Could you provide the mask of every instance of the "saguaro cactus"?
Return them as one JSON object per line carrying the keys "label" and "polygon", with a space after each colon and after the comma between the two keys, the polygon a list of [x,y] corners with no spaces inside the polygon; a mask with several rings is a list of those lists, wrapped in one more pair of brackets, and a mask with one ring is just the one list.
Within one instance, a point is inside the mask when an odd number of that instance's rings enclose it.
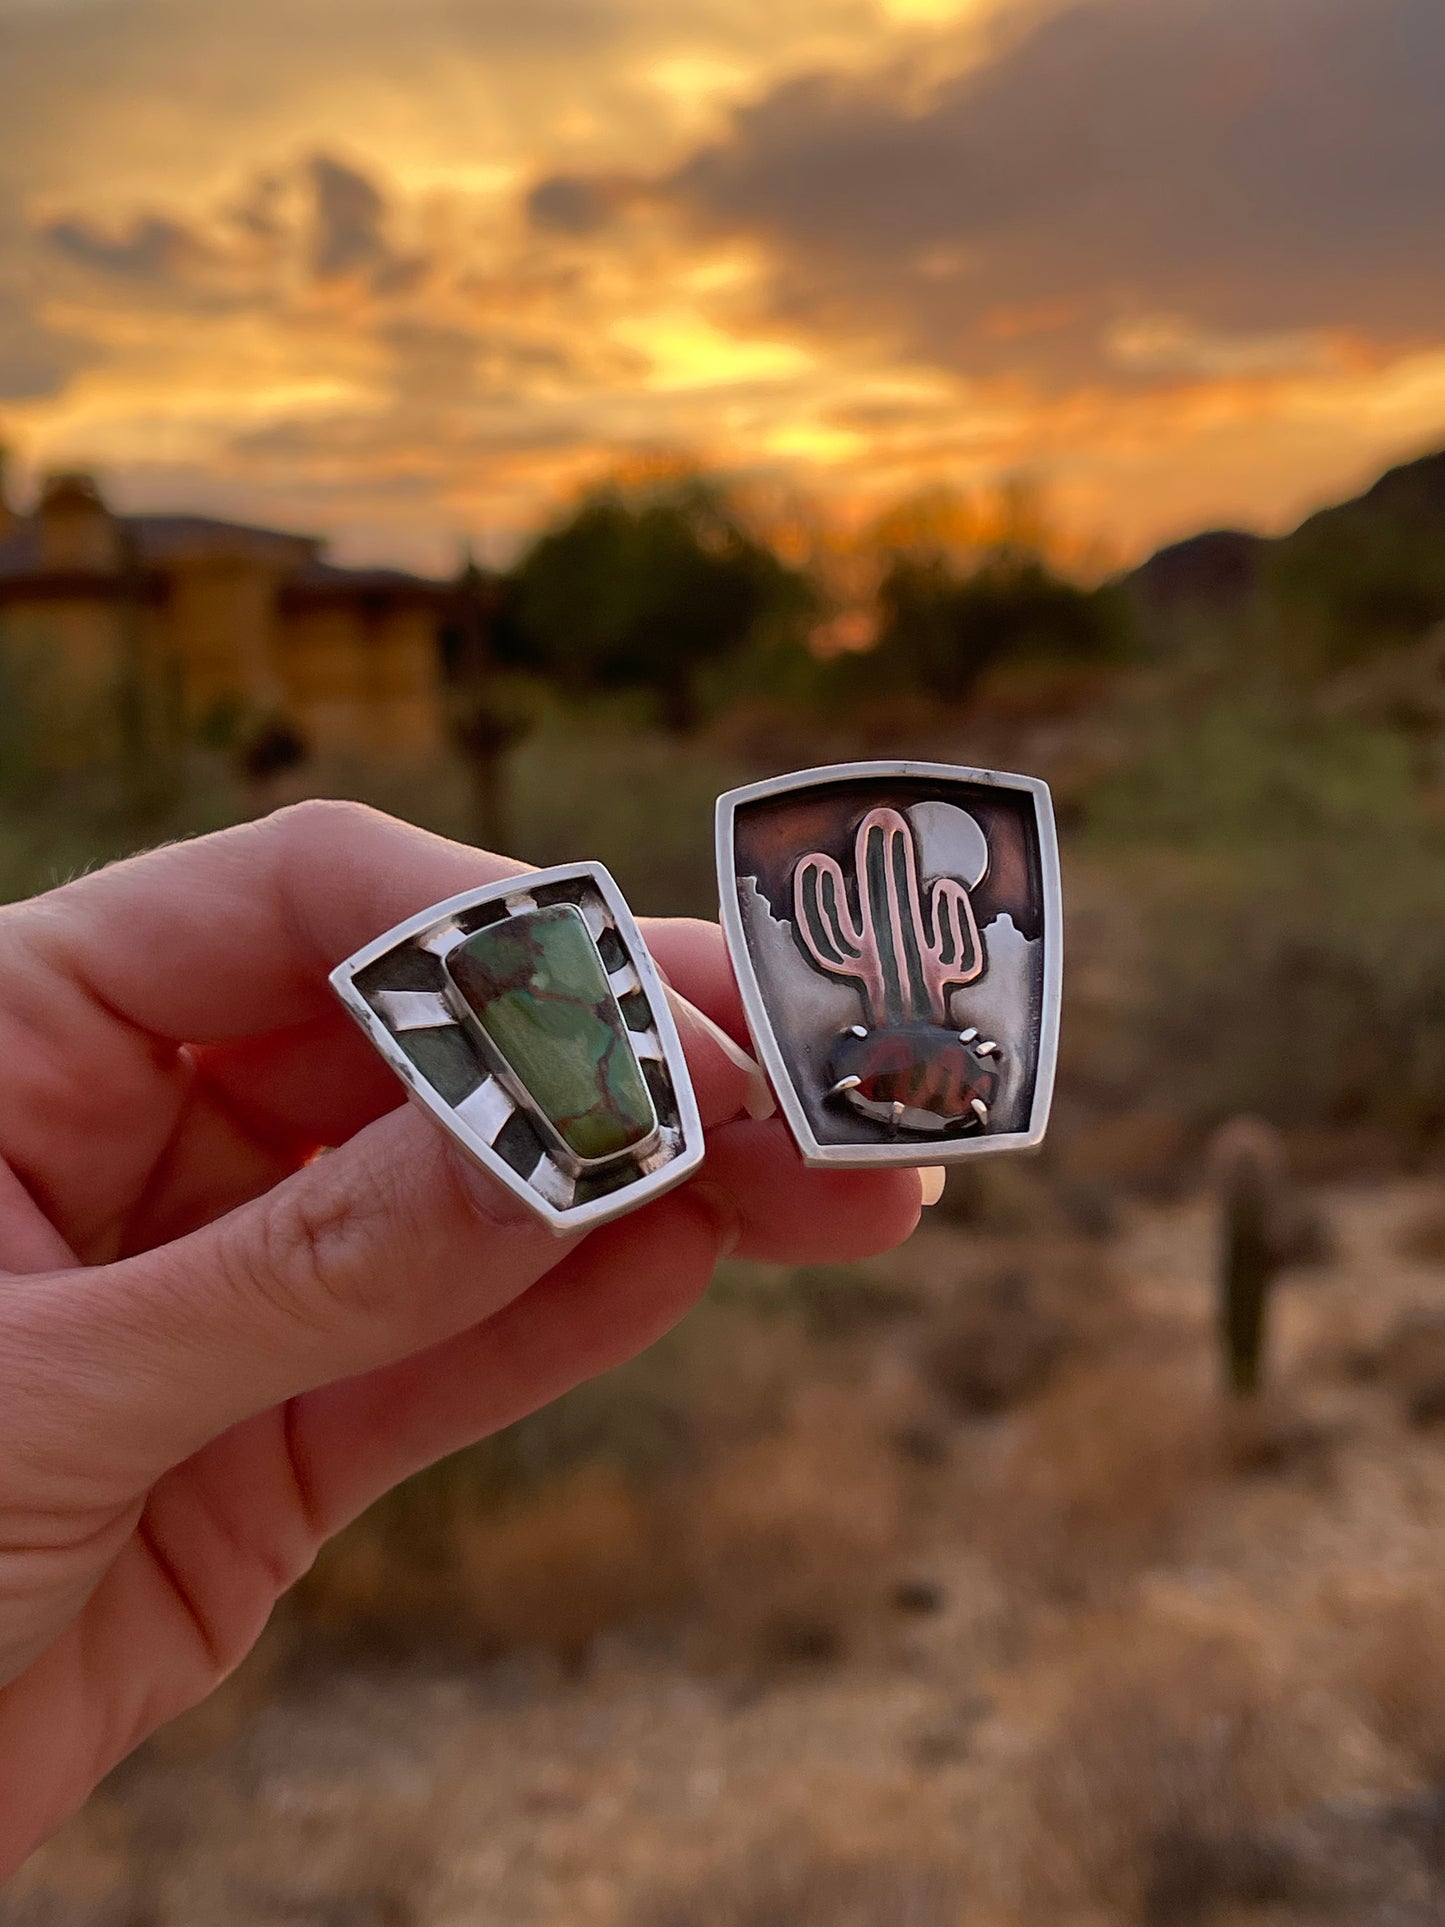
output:
{"label": "saguaro cactus", "polygon": [[1218,1241],[1217,1306],[1218,1330],[1225,1379],[1233,1394],[1244,1399],[1256,1395],[1261,1385],[1272,1284],[1288,1256],[1284,1238],[1288,1185],[1283,1150],[1277,1134],[1262,1121],[1238,1117],[1220,1129],[1210,1150],[1220,1209]]}
{"label": "saguaro cactus", "polygon": [[983,949],[967,888],[952,878],[938,878],[924,901],[913,831],[898,811],[885,807],[872,810],[861,822],[855,842],[856,915],[850,904],[846,879],[838,862],[821,852],[803,857],[796,870],[794,892],[798,934],[809,956],[822,971],[857,982],[871,1029],[903,1024],[947,1025],[949,992],[978,978],[984,967]]}
{"label": "saguaro cactus", "polygon": [[841,865],[817,851],[801,858],[794,876],[796,931],[805,953],[819,970],[856,984],[866,1019],[839,1038],[830,1058],[828,1096],[897,1132],[907,1130],[929,1133],[985,1129],[999,1086],[1000,1046],[971,1027],[949,1028],[949,993],[983,975],[986,961],[968,890],[956,878],[938,878],[924,897],[913,828],[897,810],[885,807],[872,810],[857,828],[853,860],[856,909]]}

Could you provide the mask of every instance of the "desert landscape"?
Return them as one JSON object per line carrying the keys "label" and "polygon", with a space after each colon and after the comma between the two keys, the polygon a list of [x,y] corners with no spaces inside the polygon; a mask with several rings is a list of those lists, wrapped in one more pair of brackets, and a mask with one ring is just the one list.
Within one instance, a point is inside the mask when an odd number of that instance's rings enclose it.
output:
{"label": "desert landscape", "polygon": [[1444,1903],[1445,1691],[1437,1659],[1445,1636],[1445,1184],[1431,1177],[1319,1182],[1284,1193],[1296,1250],[1272,1286],[1265,1390],[1243,1404],[1223,1390],[1215,1324],[1221,1202],[1205,1181],[1183,1198],[1107,1198],[1098,1182],[1006,1166],[958,1196],[893,1259],[790,1278],[734,1267],[707,1306],[654,1354],[534,1421],[483,1462],[373,1516],[334,1545],[231,1686],[124,1766],[6,1892],[5,1927],[281,1920],[372,1927],[492,1921],[535,1927],[996,1927],[1015,1922],[1432,1922]]}
{"label": "desert landscape", "polygon": [[[328,1546],[224,1691],[129,1759],[0,1895],[2,1927],[835,1927],[1416,1926],[1445,1917],[1445,596],[1445,455],[1409,462],[1281,538],[1208,530],[1106,579],[1068,571],[1016,490],[964,513],[935,495],[878,527],[832,573],[718,483],[666,465],[611,480],[558,515],[512,568],[419,587],[354,580],[308,552],[267,630],[261,591],[240,599],[251,641],[295,650],[296,713],[223,705],[202,719],[136,692],[145,649],[68,711],[45,674],[66,648],[94,669],[106,634],[139,643],[138,609],[165,610],[168,578],[30,568],[32,524],[62,515],[109,541],[171,540],[173,518],[121,517],[71,477],[20,528],[0,641],[0,899],[22,898],[138,847],[244,820],[303,794],[348,796],[538,864],[601,858],[641,915],[715,914],[711,808],[736,783],[828,761],[903,756],[1045,776],[1060,816],[1068,931],[1061,1079],[1045,1151],[960,1172],[903,1251],[856,1267],[724,1267],[703,1304],[647,1355],[408,1483]],[[313,711],[386,737],[396,675],[425,667],[421,764],[302,740]],[[224,599],[199,627],[153,625],[152,662],[190,676]],[[435,661],[411,620],[371,626],[377,596],[436,610]],[[214,521],[205,542],[294,540]],[[607,622],[570,624],[578,580]],[[67,595],[86,600],[89,626],[51,621]]]}

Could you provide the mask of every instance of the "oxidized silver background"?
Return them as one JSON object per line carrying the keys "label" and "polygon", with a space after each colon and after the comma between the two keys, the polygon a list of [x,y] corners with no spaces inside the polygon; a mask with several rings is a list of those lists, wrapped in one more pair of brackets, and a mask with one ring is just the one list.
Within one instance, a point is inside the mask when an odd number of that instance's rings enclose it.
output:
{"label": "oxidized silver background", "polygon": [[[917,765],[853,765],[733,792],[720,803],[719,846],[725,921],[758,1046],[805,1150],[825,1162],[872,1161],[934,1161],[941,1149],[959,1155],[1037,1142],[1046,1123],[1056,1042],[1056,987],[1061,963],[1056,849],[1047,790],[1029,779]],[[847,898],[844,914],[856,922],[861,903],[854,859],[860,824],[877,810],[896,811],[907,826],[916,865],[922,940],[933,940],[937,885],[945,881],[945,897],[966,897],[983,955],[975,975],[943,992],[941,1026],[998,1042],[997,1085],[985,1124],[933,1131],[891,1129],[830,1096],[840,1038],[854,1026],[872,1026],[867,984],[819,961],[819,935],[800,912],[797,885],[800,862],[813,855],[828,876],[837,863]]]}

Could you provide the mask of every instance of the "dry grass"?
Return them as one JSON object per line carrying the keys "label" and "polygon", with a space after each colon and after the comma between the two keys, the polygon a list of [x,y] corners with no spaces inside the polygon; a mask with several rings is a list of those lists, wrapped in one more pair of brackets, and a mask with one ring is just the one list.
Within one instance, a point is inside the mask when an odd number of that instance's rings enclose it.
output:
{"label": "dry grass", "polygon": [[526,1499],[515,1500],[495,1511],[460,1512],[452,1523],[445,1557],[405,1564],[385,1532],[352,1532],[328,1547],[298,1593],[298,1607],[310,1625],[334,1636],[377,1646],[438,1640],[483,1657],[521,1649],[549,1653],[568,1665],[580,1664],[595,1638],[619,1624],[669,1613],[678,1605],[684,1578],[658,1503],[603,1465],[572,1471]]}
{"label": "dry grass", "polygon": [[1075,1910],[1098,1909],[1109,1919],[1166,1927],[1213,1918],[1219,1908],[1257,1906],[1290,1897],[1294,1878],[1289,1857],[1271,1833],[1271,1826],[1322,1792],[1317,1737],[1296,1717],[1290,1697],[1239,1641],[1126,1622],[1113,1639],[1081,1661],[1063,1708],[1034,1758],[1030,1788],[1034,1826],[1026,1873],[1027,1919],[1075,1918]]}
{"label": "dry grass", "polygon": [[414,1813],[356,1831],[337,1864],[313,1864],[301,1877],[272,1882],[256,1877],[240,1885],[237,1897],[253,1919],[306,1927],[417,1927],[431,1915],[431,1900],[438,1883],[436,1856],[427,1844],[425,1824]]}
{"label": "dry grass", "polygon": [[1395,1395],[1403,1415],[1413,1424],[1430,1425],[1445,1420],[1445,1310],[1430,1303],[1409,1307],[1397,1317],[1380,1344],[1359,1361],[1364,1373]]}
{"label": "dry grass", "polygon": [[1445,1269],[1445,1200],[1426,1206],[1410,1217],[1400,1228],[1395,1241],[1395,1247],[1399,1254],[1414,1263]]}
{"label": "dry grass", "polygon": [[982,1262],[959,1277],[920,1333],[914,1352],[921,1377],[954,1416],[968,1419],[1007,1411],[1034,1398],[1052,1382],[1061,1367],[1101,1348],[1119,1331],[1119,1296],[1105,1256],[1093,1241],[1055,1236],[1014,1242],[1013,1258],[988,1271]]}
{"label": "dry grass", "polygon": [[[1218,1415],[1219,1468],[1223,1476],[1245,1478],[1287,1476],[1324,1488],[1334,1473],[1343,1435],[1337,1427],[1316,1417],[1285,1392],[1266,1392],[1262,1397],[1236,1402]],[[1322,1362],[1328,1367],[1333,1355],[1326,1351]]]}
{"label": "dry grass", "polygon": [[[2,1927],[180,1927],[215,1917],[216,1901],[197,1901],[196,1867],[211,1869],[224,1896],[226,1920],[303,1923],[305,1927],[413,1927],[429,1917],[441,1863],[441,1827],[432,1805],[405,1798],[371,1801],[363,1825],[329,1827],[277,1804],[258,1826],[244,1740],[209,1759],[169,1758],[163,1748],[149,1747],[106,1782],[92,1804],[90,1834],[52,1870],[52,1879],[33,1878],[33,1862],[0,1896]],[[216,1772],[216,1759],[230,1760],[230,1773]]]}
{"label": "dry grass", "polygon": [[679,1499],[706,1470],[742,1445],[776,1432],[810,1354],[805,1315],[783,1281],[766,1284],[748,1267],[729,1268],[714,1299],[650,1352],[393,1492],[327,1547],[293,1596],[293,1616],[301,1632],[318,1631],[333,1648],[393,1653],[438,1648],[472,1658],[520,1649],[546,1652],[575,1665],[595,1637],[629,1621],[673,1615],[688,1590],[688,1549],[676,1530],[696,1512]]}
{"label": "dry grass", "polygon": [[937,1322],[922,1346],[920,1361],[925,1378],[953,1412],[961,1416],[985,1415],[1008,1409],[1040,1391],[1070,1348],[1072,1335],[1067,1323],[1042,1295],[1035,1280],[1023,1271],[1012,1271],[982,1282],[962,1295],[949,1314]]}
{"label": "dry grass", "polygon": [[822,1384],[801,1394],[778,1427],[741,1443],[726,1438],[696,1466],[665,1481],[633,1483],[612,1467],[586,1464],[498,1507],[458,1506],[442,1533],[413,1544],[413,1558],[399,1558],[397,1539],[381,1527],[352,1531],[328,1547],[298,1592],[297,1613],[307,1626],[338,1640],[383,1650],[438,1644],[479,1657],[534,1650],[579,1667],[599,1636],[621,1626],[689,1620],[700,1629],[700,1651],[711,1663],[759,1665],[840,1657],[888,1590],[892,1560],[905,1541],[904,1492],[896,1450],[855,1388]]}
{"label": "dry grass", "polygon": [[1074,1176],[1039,1161],[980,1160],[977,1164],[954,1166],[949,1172],[944,1195],[934,1212],[934,1223],[949,1223],[971,1231],[1029,1237],[1068,1236],[1105,1240],[1118,1230],[1117,1186],[1107,1175]]}
{"label": "dry grass", "polygon": [[1194,1505],[1220,1473],[1220,1421],[1216,1406],[1197,1376],[1147,1356],[1073,1372],[1018,1417],[979,1468],[970,1507],[980,1541],[998,1565],[1010,1586],[1025,1596],[1077,1601],[1106,1597],[1123,1581],[1172,1551]]}
{"label": "dry grass", "polygon": [[794,1852],[768,1855],[739,1869],[727,1868],[683,1894],[661,1898],[645,1908],[628,1927],[962,1927],[964,1916],[955,1881],[943,1873],[921,1868],[904,1859],[894,1862],[809,1859]]}
{"label": "dry grass", "polygon": [[898,1280],[853,1266],[812,1266],[800,1268],[791,1275],[787,1291],[801,1316],[807,1337],[814,1342],[870,1338],[882,1328],[922,1316],[928,1307],[923,1294]]}
{"label": "dry grass", "polygon": [[678,1496],[684,1514],[677,1533],[705,1625],[704,1646],[715,1661],[756,1663],[837,1658],[845,1652],[886,1590],[889,1566],[905,1542],[903,1491],[895,1454],[871,1423],[866,1409],[846,1388],[819,1386],[801,1396],[783,1430],[730,1456]]}
{"label": "dry grass", "polygon": [[512,1507],[494,1519],[472,1521],[460,1545],[459,1578],[488,1648],[497,1653],[540,1646],[570,1664],[580,1664],[596,1636],[614,1626],[664,1614],[677,1606],[684,1578],[670,1548],[660,1508],[605,1468],[584,1468],[555,1490],[542,1492],[529,1504]]}
{"label": "dry grass", "polygon": [[1170,1196],[1195,1175],[1199,1148],[1197,1140],[1173,1112],[1138,1110],[1090,1119],[1086,1130],[1066,1140],[1062,1154],[1064,1172],[1075,1181],[1107,1185],[1150,1196]]}
{"label": "dry grass", "polygon": [[[327,1665],[275,1672],[243,1703],[173,1734],[107,1796],[114,1835],[82,1895],[58,1860],[4,1927],[178,1927],[194,1918],[312,1920],[329,1927],[423,1927],[467,1917],[554,1927],[1287,1927],[1337,1920],[1422,1927],[1439,1912],[1445,1741],[1445,1614],[1417,1571],[1410,1600],[1379,1615],[1379,1583],[1360,1588],[1364,1560],[1421,1559],[1440,1485],[1431,1440],[1403,1427],[1401,1403],[1340,1374],[1331,1318],[1388,1314],[1354,1254],[1379,1220],[1363,1210],[1334,1269],[1293,1299],[1280,1394],[1239,1409],[1220,1397],[1210,1340],[1208,1227],[1201,1212],[1168,1217],[1188,1238],[1161,1248],[1156,1218],[1150,1236],[1122,1250],[1066,1234],[931,1233],[886,1266],[768,1279],[737,1267],[689,1335],[493,1452],[418,1490],[332,1548],[305,1589],[298,1616],[335,1634]],[[271,1752],[265,1792],[247,1791],[255,1732],[283,1732],[290,1717],[302,1764]],[[1401,1324],[1376,1368],[1390,1386],[1426,1357],[1418,1324]],[[376,1692],[377,1726],[348,1726],[347,1695]],[[562,1663],[478,1668],[474,1659],[529,1649]],[[372,1667],[366,1646],[421,1650],[410,1665]],[[937,1453],[903,1450],[906,1422],[927,1429]],[[1406,1272],[1388,1303],[1406,1305],[1423,1281]],[[666,1637],[599,1639],[653,1621]]]}
{"label": "dry grass", "polygon": [[[1129,1319],[1099,1245],[1057,1236],[1020,1242],[1016,1265],[925,1283],[867,1270],[827,1268],[795,1274],[781,1295],[740,1276],[696,1326],[702,1345],[675,1348],[671,1383],[651,1365],[585,1391],[583,1407],[548,1417],[546,1431],[512,1453],[533,1464],[531,1478],[497,1488],[482,1475],[512,1465],[505,1453],[459,1466],[396,1498],[328,1549],[298,1593],[299,1616],[334,1639],[382,1649],[441,1643],[474,1656],[531,1648],[579,1666],[600,1634],[644,1620],[692,1628],[707,1664],[767,1668],[787,1661],[836,1659],[864,1645],[891,1602],[906,1553],[952,1522],[943,1516],[961,1466],[980,1545],[1022,1594],[1093,1597],[1164,1551],[1182,1505],[1221,1465],[1215,1405],[1151,1355],[1094,1364]],[[971,1439],[976,1424],[1004,1416],[1005,1435]]]}
{"label": "dry grass", "polygon": [[1362,1638],[1356,1681],[1367,1717],[1390,1746],[1400,1755],[1411,1774],[1433,1787],[1445,1786],[1445,1601],[1434,1591],[1409,1595],[1389,1605]]}

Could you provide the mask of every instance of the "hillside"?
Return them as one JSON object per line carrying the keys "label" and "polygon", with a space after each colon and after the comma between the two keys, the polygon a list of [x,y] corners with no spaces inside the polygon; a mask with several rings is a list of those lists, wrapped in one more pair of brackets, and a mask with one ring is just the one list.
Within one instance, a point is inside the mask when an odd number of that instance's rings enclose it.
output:
{"label": "hillside", "polygon": [[1160,549],[1133,572],[1128,582],[1146,619],[1153,627],[1190,613],[1226,621],[1244,615],[1268,589],[1294,605],[1309,605],[1358,636],[1410,639],[1445,616],[1445,450],[1390,468],[1360,495],[1316,510],[1287,535],[1275,538],[1233,529],[1206,531]]}

